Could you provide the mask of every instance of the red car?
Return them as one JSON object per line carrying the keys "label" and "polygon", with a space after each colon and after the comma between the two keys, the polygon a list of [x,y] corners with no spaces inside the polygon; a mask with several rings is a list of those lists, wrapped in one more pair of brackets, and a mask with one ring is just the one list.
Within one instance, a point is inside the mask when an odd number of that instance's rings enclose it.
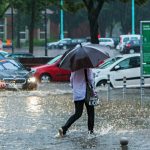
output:
{"label": "red car", "polygon": [[59,63],[61,59],[62,55],[59,55],[55,57],[46,64],[44,65],[32,67],[31,69],[33,73],[33,76],[36,77],[39,82],[43,82],[58,81],[69,81],[70,77],[71,71],[65,70],[61,68],[59,68]]}

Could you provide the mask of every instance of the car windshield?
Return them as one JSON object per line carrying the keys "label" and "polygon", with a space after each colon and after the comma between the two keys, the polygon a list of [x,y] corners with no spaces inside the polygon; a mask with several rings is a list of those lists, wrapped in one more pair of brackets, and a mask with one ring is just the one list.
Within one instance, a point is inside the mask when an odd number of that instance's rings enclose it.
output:
{"label": "car windshield", "polygon": [[104,69],[108,67],[112,64],[123,57],[119,56],[116,56],[118,57],[111,58],[107,60],[97,68],[101,69]]}
{"label": "car windshield", "polygon": [[136,39],[138,40],[130,40],[126,43],[129,44],[140,44],[140,40]]}
{"label": "car windshield", "polygon": [[50,60],[47,64],[49,65],[53,64],[57,61],[63,56],[61,55],[59,55]]}
{"label": "car windshield", "polygon": [[5,61],[0,61],[0,70],[19,70],[20,69],[19,66],[18,66],[15,64],[11,62],[7,61],[3,60]]}

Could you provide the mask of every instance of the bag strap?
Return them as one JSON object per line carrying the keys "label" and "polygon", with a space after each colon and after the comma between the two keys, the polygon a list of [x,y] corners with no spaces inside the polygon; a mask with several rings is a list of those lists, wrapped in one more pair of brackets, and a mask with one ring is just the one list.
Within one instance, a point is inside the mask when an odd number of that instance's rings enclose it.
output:
{"label": "bag strap", "polygon": [[87,72],[86,68],[85,70],[84,68],[85,78],[86,83],[88,83]]}
{"label": "bag strap", "polygon": [[87,75],[87,69],[84,69],[85,77],[86,84],[87,84],[91,86],[93,88],[92,84],[89,82]]}

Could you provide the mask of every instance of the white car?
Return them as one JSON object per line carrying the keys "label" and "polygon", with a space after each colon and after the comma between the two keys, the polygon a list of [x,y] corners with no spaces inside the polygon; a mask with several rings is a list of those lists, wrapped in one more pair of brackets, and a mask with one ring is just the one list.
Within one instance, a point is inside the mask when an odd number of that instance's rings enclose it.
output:
{"label": "white car", "polygon": [[103,45],[110,48],[114,48],[114,40],[111,38],[99,38],[99,44],[102,45]]}
{"label": "white car", "polygon": [[[126,54],[121,56],[123,57],[114,62],[110,63],[107,62],[102,64],[99,68],[95,69],[93,69],[95,74],[95,86],[99,86],[103,84],[104,85],[106,84],[108,79],[108,75],[110,75],[110,85],[115,88],[122,88],[123,86],[123,82],[124,76],[126,79],[126,87],[140,87],[140,54]],[[149,87],[150,85],[150,77],[146,77],[148,78],[145,78],[145,82],[144,86],[147,87]]]}

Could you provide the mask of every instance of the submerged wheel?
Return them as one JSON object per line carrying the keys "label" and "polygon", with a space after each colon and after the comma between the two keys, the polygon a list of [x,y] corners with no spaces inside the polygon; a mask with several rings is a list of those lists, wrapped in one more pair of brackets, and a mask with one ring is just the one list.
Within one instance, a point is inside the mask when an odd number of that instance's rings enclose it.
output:
{"label": "submerged wheel", "polygon": [[24,90],[36,90],[37,88],[37,84],[35,83],[36,84],[29,83],[25,84],[22,88]]}
{"label": "submerged wheel", "polygon": [[97,84],[97,86],[105,86],[107,84],[107,80],[102,80],[103,81],[99,81]]}
{"label": "submerged wheel", "polygon": [[[102,80],[98,82],[96,86],[98,87],[102,86],[106,86],[107,84],[107,80]],[[110,87],[114,88],[113,87],[113,86],[110,82]]]}
{"label": "submerged wheel", "polygon": [[45,83],[48,82],[46,83],[51,82],[51,78],[52,79],[50,75],[48,74],[43,74],[42,76],[41,74],[40,81],[41,83]]}

